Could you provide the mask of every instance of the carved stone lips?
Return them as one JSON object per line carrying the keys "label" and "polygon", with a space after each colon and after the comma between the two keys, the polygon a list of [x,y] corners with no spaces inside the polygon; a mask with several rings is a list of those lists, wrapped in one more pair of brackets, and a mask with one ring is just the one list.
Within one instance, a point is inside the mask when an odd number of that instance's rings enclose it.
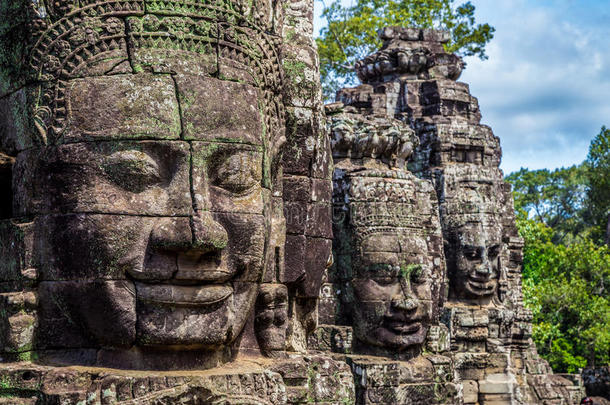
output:
{"label": "carved stone lips", "polygon": [[188,286],[165,284],[156,284],[136,283],[137,299],[142,302],[160,305],[185,306],[204,306],[220,302],[228,298],[233,292],[233,286],[226,284],[213,284],[192,286]]}
{"label": "carved stone lips", "polygon": [[414,322],[408,323],[404,321],[396,321],[390,320],[385,323],[389,329],[399,334],[411,334],[417,332],[421,327],[421,322]]}
{"label": "carved stone lips", "polygon": [[219,283],[231,279],[235,272],[228,269],[226,261],[220,256],[215,256],[211,258],[206,255],[179,255],[177,260],[178,270],[174,277],[178,280],[197,280],[214,282]]}
{"label": "carved stone lips", "polygon": [[494,286],[495,285],[494,280],[491,279],[479,280],[471,278],[468,280],[468,284],[472,289],[476,290],[485,291],[489,291],[493,290]]}

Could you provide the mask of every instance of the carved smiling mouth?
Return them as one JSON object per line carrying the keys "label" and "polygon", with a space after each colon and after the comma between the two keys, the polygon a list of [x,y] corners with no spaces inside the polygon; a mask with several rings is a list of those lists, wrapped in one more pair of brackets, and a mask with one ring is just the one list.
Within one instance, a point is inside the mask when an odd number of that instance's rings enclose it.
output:
{"label": "carved smiling mouth", "polygon": [[186,253],[184,254],[179,254],[177,258],[177,264],[178,270],[174,277],[177,280],[192,280],[207,281],[217,283],[227,281],[232,278],[235,272],[229,270],[225,259],[222,254],[215,253],[213,254],[202,254],[198,253],[190,254]]}
{"label": "carved smiling mouth", "polygon": [[494,279],[487,278],[483,278],[469,277],[467,281],[468,287],[473,291],[480,294],[492,293],[495,288],[496,284]]}
{"label": "carved smiling mouth", "polygon": [[224,301],[230,297],[234,291],[230,281],[236,273],[229,270],[226,262],[220,254],[204,254],[195,252],[178,254],[176,260],[177,270],[171,279],[158,282],[147,282],[140,280],[135,282],[137,300],[141,303],[159,306],[188,307],[198,307],[211,305]]}
{"label": "carved smiling mouth", "polygon": [[417,332],[421,329],[421,322],[413,321],[406,321],[400,320],[386,319],[385,324],[386,328],[397,334],[404,335],[413,334]]}
{"label": "carved smiling mouth", "polygon": [[205,306],[217,303],[225,300],[234,293],[233,287],[229,284],[216,284],[189,286],[166,284],[149,284],[137,282],[135,283],[138,300],[144,303],[159,305],[166,305],[188,307]]}

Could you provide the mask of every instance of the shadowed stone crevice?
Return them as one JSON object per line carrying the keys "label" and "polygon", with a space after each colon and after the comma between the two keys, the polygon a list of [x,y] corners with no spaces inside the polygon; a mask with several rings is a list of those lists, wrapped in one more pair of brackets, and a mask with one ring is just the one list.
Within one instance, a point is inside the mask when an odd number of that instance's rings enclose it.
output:
{"label": "shadowed stone crevice", "polygon": [[12,179],[13,167],[15,160],[14,158],[0,152],[0,189],[4,191],[2,197],[0,200],[0,219],[7,219],[13,217],[13,194]]}

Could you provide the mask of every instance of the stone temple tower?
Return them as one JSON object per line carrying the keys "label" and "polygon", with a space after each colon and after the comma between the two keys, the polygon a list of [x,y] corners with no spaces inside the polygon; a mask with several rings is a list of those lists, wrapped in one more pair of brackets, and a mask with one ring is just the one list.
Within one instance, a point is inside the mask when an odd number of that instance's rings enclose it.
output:
{"label": "stone temple tower", "polygon": [[[499,166],[501,157],[500,142],[489,127],[480,123],[481,115],[477,99],[470,94],[468,85],[457,81],[464,67],[463,61],[442,48],[449,38],[446,32],[395,27],[388,27],[378,32],[384,44],[380,50],[358,62],[355,67],[362,85],[338,90],[335,103],[326,106],[334,160],[335,266],[329,270],[327,282],[322,289],[320,316],[321,326],[313,340],[315,345],[325,342],[332,350],[348,353],[371,353],[358,335],[362,321],[354,319],[355,310],[348,304],[355,300],[362,307],[362,299],[350,289],[349,281],[357,276],[345,275],[345,267],[354,270],[375,261],[365,247],[351,246],[363,260],[346,265],[343,253],[347,239],[340,224],[345,221],[354,226],[362,222],[363,214],[356,209],[360,188],[346,180],[346,166],[359,174],[377,165],[395,174],[418,177],[414,187],[421,193],[429,183],[435,191],[433,206],[438,208],[443,246],[434,249],[434,215],[426,211],[420,197],[410,210],[409,228],[401,228],[403,210],[390,209],[367,216],[369,229],[356,231],[364,240],[375,226],[383,226],[388,212],[394,210],[393,230],[375,242],[379,251],[399,252],[397,257],[425,255],[430,259],[438,249],[442,250],[443,282],[435,281],[443,291],[436,301],[439,313],[432,317],[424,350],[400,357],[395,349],[389,348],[390,355],[381,353],[376,369],[388,373],[383,357],[413,362],[420,353],[434,364],[441,354],[448,359],[454,382],[460,386],[459,400],[466,404],[489,404],[578,403],[581,393],[577,383],[553,374],[547,363],[538,356],[531,337],[531,314],[523,305],[521,278],[523,242],[517,232],[510,186],[505,182]],[[368,358],[368,369],[356,390],[361,403],[382,403],[400,400],[404,386],[414,382],[400,379],[388,385],[384,399],[375,399],[374,368]],[[424,223],[428,223],[428,250],[417,249],[404,242],[396,249],[392,243],[393,238],[412,240],[424,229]],[[397,180],[379,180],[377,186],[366,189],[369,195],[388,201],[389,184]],[[414,139],[407,148],[392,142],[389,127],[396,133],[414,131]],[[391,324],[395,313],[409,314],[408,310],[399,311],[393,300],[381,325]],[[362,374],[363,362],[352,357],[352,366]],[[422,263],[425,269],[425,260],[409,260],[404,263]],[[419,319],[419,310],[411,310],[413,319]],[[432,271],[423,278],[437,278]],[[379,292],[375,300],[382,301],[384,296]],[[368,155],[360,151],[369,144]],[[399,163],[407,160],[406,168]],[[436,358],[425,354],[436,353]],[[399,362],[393,366],[402,369]]]}

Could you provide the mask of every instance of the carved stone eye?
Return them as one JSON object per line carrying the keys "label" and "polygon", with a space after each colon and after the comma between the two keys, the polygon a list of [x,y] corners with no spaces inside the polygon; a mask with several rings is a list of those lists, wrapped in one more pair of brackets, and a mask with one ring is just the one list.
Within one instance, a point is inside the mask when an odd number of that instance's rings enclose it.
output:
{"label": "carved stone eye", "polygon": [[495,245],[491,247],[490,246],[488,253],[488,257],[493,259],[494,258],[498,256],[500,252],[500,245]]}
{"label": "carved stone eye", "polygon": [[248,192],[255,186],[261,182],[262,176],[262,171],[260,158],[258,158],[258,152],[246,151],[241,151],[233,154],[226,154],[222,153],[216,157],[212,162],[210,173],[210,177],[212,184],[237,194],[244,194]]}
{"label": "carved stone eye", "polygon": [[112,182],[128,191],[139,193],[152,186],[159,183],[161,179],[159,168],[157,162],[147,154],[143,152],[135,150],[125,150],[116,152],[106,158],[102,167],[105,173]]}
{"label": "carved stone eye", "polygon": [[463,250],[464,255],[467,259],[472,260],[480,259],[480,251],[478,248],[474,247],[468,247]]}
{"label": "carved stone eye", "polygon": [[424,282],[425,280],[425,273],[424,269],[422,265],[413,265],[412,270],[410,274],[411,277],[411,281],[420,284]]}
{"label": "carved stone eye", "polygon": [[424,280],[424,267],[420,264],[415,264],[405,264],[401,266],[400,271],[400,276],[403,278],[416,283],[422,283]]}
{"label": "carved stone eye", "polygon": [[375,281],[379,286],[389,286],[397,283],[398,282],[396,278],[376,278]]}

